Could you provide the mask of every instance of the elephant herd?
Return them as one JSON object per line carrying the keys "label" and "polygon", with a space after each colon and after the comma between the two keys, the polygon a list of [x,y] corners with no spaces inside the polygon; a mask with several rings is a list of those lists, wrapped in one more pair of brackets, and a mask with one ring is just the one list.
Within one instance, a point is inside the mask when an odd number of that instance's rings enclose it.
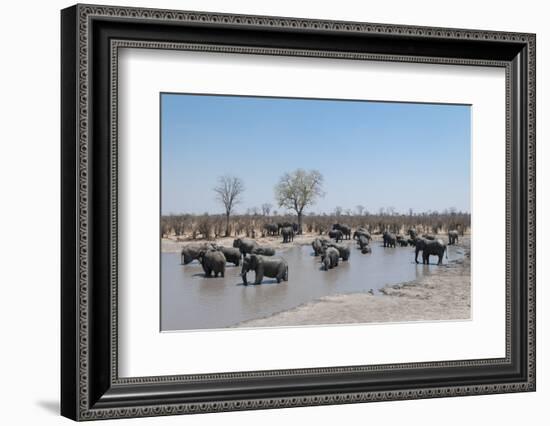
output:
{"label": "elephant herd", "polygon": [[236,238],[233,243],[233,247],[226,247],[210,243],[206,243],[194,245],[188,245],[182,248],[181,253],[181,262],[184,266],[190,263],[194,260],[198,260],[202,267],[206,277],[219,276],[224,277],[226,263],[233,263],[236,267],[242,262],[241,276],[245,285],[248,285],[247,274],[250,270],[255,272],[255,284],[260,284],[264,277],[274,278],[279,282],[288,280],[288,265],[285,259],[281,257],[275,256],[275,249],[259,245],[255,240],[246,238]]}
{"label": "elephant herd", "polygon": [[[183,247],[181,251],[181,264],[186,265],[197,259],[202,266],[205,277],[218,276],[224,277],[226,263],[233,263],[236,267],[242,263],[241,275],[244,285],[248,284],[247,273],[251,271],[255,272],[254,284],[260,284],[264,277],[275,278],[277,282],[288,281],[288,262],[283,258],[275,255],[275,251],[272,247],[262,246],[255,240],[248,238],[235,238],[232,248],[211,243],[193,244]],[[345,262],[349,260],[351,252],[349,245],[339,243],[346,238],[355,240],[362,254],[372,254],[370,244],[372,237],[369,231],[363,228],[357,228],[354,233],[348,225],[334,224],[332,228],[328,233],[329,238],[315,238],[311,244],[314,256],[320,256],[321,268],[326,271],[338,266],[340,260]],[[415,262],[419,264],[418,255],[422,251],[422,264],[428,264],[430,256],[438,256],[438,265],[442,264],[443,256],[447,254],[447,246],[442,240],[426,234],[418,237],[415,229],[408,229],[408,238],[402,235],[397,235],[387,231],[382,234],[383,248],[389,248],[415,246]],[[293,226],[282,226],[276,230],[282,235],[284,242],[292,241],[295,233]],[[457,231],[448,231],[449,245],[457,244],[459,235]]]}

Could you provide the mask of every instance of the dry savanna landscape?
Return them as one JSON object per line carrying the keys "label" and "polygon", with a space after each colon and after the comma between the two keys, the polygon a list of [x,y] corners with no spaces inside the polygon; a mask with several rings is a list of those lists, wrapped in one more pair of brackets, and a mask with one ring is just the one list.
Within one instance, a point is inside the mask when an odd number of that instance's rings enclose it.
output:
{"label": "dry savanna landscape", "polygon": [[465,320],[471,318],[470,239],[471,225],[470,208],[471,111],[469,105],[245,96],[162,94],[160,260],[161,330],[167,331],[391,322]]}
{"label": "dry savanna landscape", "polygon": [[[306,293],[311,293],[311,297],[284,304],[284,309],[263,311],[259,309],[241,321],[224,324],[231,327],[261,327],[466,319],[470,319],[470,215],[450,209],[443,212],[409,213],[398,214],[391,209],[383,209],[374,215],[358,204],[352,211],[337,207],[332,214],[280,215],[267,203],[256,209],[251,209],[246,214],[196,215],[168,215],[161,218],[162,253],[171,253],[178,269],[194,268],[194,273],[185,285],[217,285],[248,293],[247,297],[253,299],[256,291],[266,298],[260,289],[280,287],[272,296],[276,299],[289,288],[304,286]],[[220,177],[216,193],[221,203],[241,184],[238,178]],[[326,291],[311,292],[306,288],[312,284],[319,287],[330,286]],[[346,289],[345,281],[351,278],[356,284]],[[403,280],[391,275],[403,269]],[[301,179],[286,179],[280,181],[296,184]],[[217,266],[216,261],[221,258],[224,266]],[[312,191],[311,200],[319,195]],[[342,280],[341,286],[332,284]]]}

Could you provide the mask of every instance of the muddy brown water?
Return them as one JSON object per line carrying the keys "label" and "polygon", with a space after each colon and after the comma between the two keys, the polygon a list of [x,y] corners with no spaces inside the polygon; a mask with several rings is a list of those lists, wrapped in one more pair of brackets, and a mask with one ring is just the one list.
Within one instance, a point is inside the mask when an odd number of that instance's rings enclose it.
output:
{"label": "muddy brown water", "polygon": [[[200,264],[196,261],[184,266],[180,264],[180,255],[176,253],[161,253],[161,331],[210,329],[225,328],[247,320],[262,318],[329,295],[363,292],[373,289],[375,296],[383,286],[412,281],[431,272],[437,265],[417,265],[414,261],[414,248],[409,247],[385,248],[379,243],[372,243],[372,254],[362,255],[353,242],[349,242],[351,249],[349,262],[340,262],[338,267],[328,271],[321,270],[320,257],[313,257],[311,246],[297,246],[284,250],[277,251],[277,255],[285,258],[289,266],[289,280],[278,284],[275,279],[265,278],[262,284],[244,286],[240,274],[241,268],[228,263],[224,278],[205,278]],[[463,257],[464,253],[462,247],[448,246],[448,260],[444,258],[443,263]],[[248,282],[254,282],[254,272],[248,272]],[[432,257],[431,262],[436,263],[438,258]]]}

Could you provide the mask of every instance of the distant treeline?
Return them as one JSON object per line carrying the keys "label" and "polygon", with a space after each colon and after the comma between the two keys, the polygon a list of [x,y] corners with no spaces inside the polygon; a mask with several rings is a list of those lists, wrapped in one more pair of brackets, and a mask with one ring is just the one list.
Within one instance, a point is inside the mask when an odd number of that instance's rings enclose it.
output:
{"label": "distant treeline", "polygon": [[[311,214],[303,216],[302,232],[321,235],[327,233],[335,223],[345,224],[350,226],[354,229],[361,227],[368,229],[371,233],[376,234],[388,231],[395,233],[404,233],[413,226],[420,233],[436,233],[457,230],[463,235],[469,231],[471,220],[470,213],[451,211],[440,212],[398,214],[389,214],[385,213],[373,214]],[[175,236],[209,240],[226,236],[226,226],[229,231],[228,236],[244,236],[253,238],[266,235],[265,224],[297,223],[297,215],[282,215],[248,214],[231,216],[227,227],[227,216],[223,214],[216,215],[202,214],[204,215],[180,214],[162,216],[160,227],[161,237]]]}

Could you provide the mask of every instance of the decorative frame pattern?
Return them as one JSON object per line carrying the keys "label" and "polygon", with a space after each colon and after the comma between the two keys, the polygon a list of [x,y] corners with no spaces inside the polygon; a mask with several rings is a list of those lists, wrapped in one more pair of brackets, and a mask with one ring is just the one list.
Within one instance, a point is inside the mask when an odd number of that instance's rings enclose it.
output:
{"label": "decorative frame pattern", "polygon": [[[527,391],[535,390],[535,40],[534,34],[422,27],[301,19],[112,7],[78,5],[64,11],[67,28],[64,38],[75,37],[75,44],[65,46],[75,63],[65,66],[74,76],[74,87],[65,90],[74,90],[77,101],[66,107],[76,109],[74,138],[64,139],[64,146],[73,143],[76,155],[66,161],[76,161],[73,199],[64,199],[75,212],[75,246],[64,255],[64,262],[75,262],[75,276],[63,282],[63,291],[73,291],[76,304],[70,310],[63,301],[63,322],[72,321],[77,336],[65,336],[63,353],[68,357],[77,355],[64,376],[74,380],[62,380],[62,414],[77,420],[112,418],[316,405]],[[507,226],[506,297],[506,358],[496,359],[351,367],[330,367],[318,369],[288,370],[184,376],[170,376],[120,379],[117,373],[117,188],[117,89],[118,49],[122,47],[211,51],[246,54],[309,56],[339,59],[434,63],[504,67],[506,71],[507,148],[506,159]],[[92,174],[90,158],[92,134],[90,129],[94,88],[91,74],[93,50],[92,24],[94,20],[201,26],[215,26],[328,33],[370,35],[385,37],[410,37],[416,40],[437,40],[491,43],[502,43],[524,49],[526,75],[522,81],[513,80],[513,75],[518,65],[513,60],[408,55],[267,47],[256,47],[183,42],[109,39],[110,136],[110,272],[109,341],[110,345],[109,374],[100,385],[92,385],[92,376],[98,371],[90,362],[94,339],[90,292],[92,285],[91,216],[93,212]],[[394,370],[480,366],[512,364],[512,331],[514,318],[511,306],[512,296],[512,268],[510,258],[513,254],[511,243],[513,223],[511,211],[513,207],[512,181],[513,177],[511,140],[519,130],[512,128],[511,120],[518,107],[525,116],[525,182],[523,194],[516,195],[525,207],[526,250],[525,289],[525,363],[521,380],[497,383],[416,388],[405,387],[395,390],[325,393],[295,396],[276,396],[265,398],[230,398],[201,402],[167,401],[150,404],[129,399],[102,398],[102,388],[121,390],[129,386],[153,386],[187,382],[215,383],[229,379],[325,375]],[[525,105],[513,105],[513,99],[519,89],[525,91]],[[72,391],[76,398],[67,396]]]}

